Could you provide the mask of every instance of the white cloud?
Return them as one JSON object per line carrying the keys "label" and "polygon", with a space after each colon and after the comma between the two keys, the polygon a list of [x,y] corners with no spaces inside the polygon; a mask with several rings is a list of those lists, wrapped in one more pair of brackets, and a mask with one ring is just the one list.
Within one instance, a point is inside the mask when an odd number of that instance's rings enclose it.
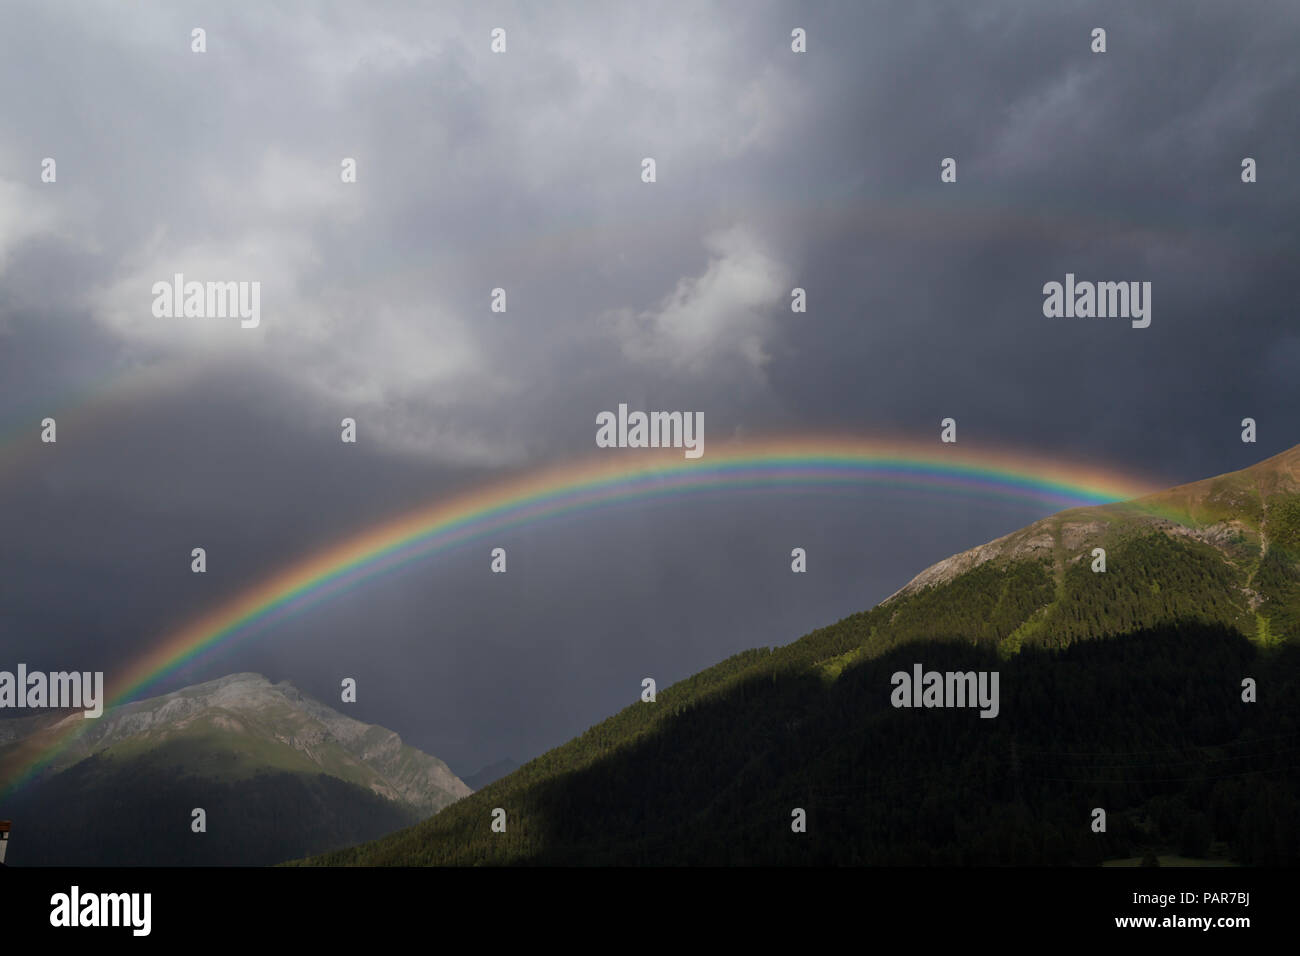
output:
{"label": "white cloud", "polygon": [[638,313],[626,308],[611,313],[627,357],[645,364],[667,363],[692,373],[702,373],[720,359],[735,356],[752,369],[760,371],[769,359],[765,345],[774,328],[775,318],[788,303],[791,282],[788,268],[770,256],[744,226],[736,226],[705,238],[704,243],[711,256],[702,274],[681,278],[674,289],[652,308]]}
{"label": "white cloud", "polygon": [[[77,281],[42,280],[45,307],[87,314],[121,346],[119,360],[136,366],[177,359],[232,362],[283,387],[284,414],[296,417],[342,403],[368,420],[367,435],[398,451],[476,461],[509,458],[552,410],[523,395],[571,404],[586,380],[566,374],[568,361],[587,362],[594,375],[621,376],[628,360],[663,362],[662,372],[701,371],[715,358],[736,360],[744,372],[763,369],[773,317],[789,306],[786,273],[743,228],[710,235],[701,273],[676,283],[679,265],[660,253],[728,222],[744,197],[728,193],[717,210],[697,204],[692,192],[724,168],[742,180],[752,154],[782,147],[784,119],[804,104],[808,86],[789,80],[798,63],[775,41],[768,58],[765,26],[633,8],[615,13],[598,5],[508,16],[510,53],[492,55],[487,31],[497,21],[412,8],[359,12],[343,6],[290,14],[271,6],[255,15],[209,14],[207,55],[189,53],[189,16],[131,8],[100,30],[67,33],[67,60],[112,63],[94,82],[50,86],[65,112],[97,119],[68,127],[49,122],[49,103],[34,101],[30,118],[0,118],[0,143],[17,138],[23,158],[53,142],[70,163],[54,195],[0,184],[0,258],[40,230],[58,226],[63,246],[76,246]],[[261,326],[243,330],[237,319],[155,318],[152,287],[178,273],[188,280],[261,282]],[[647,216],[628,203],[645,200],[638,177],[643,155],[656,155],[675,193]],[[574,281],[567,269],[601,271],[607,251],[636,243],[648,268],[616,271],[607,283]],[[626,315],[621,341],[590,335],[590,318],[629,301],[643,306],[671,288],[657,308]],[[510,290],[510,314],[489,314],[486,291],[499,284]],[[358,159],[358,183],[340,183],[338,162],[347,155]],[[35,198],[50,204],[55,219],[15,203]],[[30,70],[22,60],[0,66],[0,80]]]}
{"label": "white cloud", "polygon": [[[344,291],[311,287],[304,277],[319,264],[315,248],[304,233],[264,231],[178,249],[171,249],[161,231],[139,263],[108,288],[93,291],[87,302],[99,319],[126,344],[159,360],[202,357],[216,361],[234,359],[276,378],[306,409],[339,409],[368,420],[367,437],[421,457],[478,462],[510,460],[509,450],[450,432],[446,406],[471,394],[481,400],[509,389],[499,376],[494,376],[468,325],[434,299],[421,276],[378,275],[362,286],[351,285]],[[156,318],[152,312],[152,283],[169,280],[178,271],[189,281],[261,281],[261,322],[257,328],[242,329],[238,318]]]}
{"label": "white cloud", "polygon": [[[61,220],[54,203],[40,193],[40,185],[26,185],[0,178],[0,276],[4,273],[11,253],[22,243],[42,235],[55,233],[59,228]],[[35,184],[40,171],[33,165],[32,178]],[[57,188],[51,184],[47,189]]]}

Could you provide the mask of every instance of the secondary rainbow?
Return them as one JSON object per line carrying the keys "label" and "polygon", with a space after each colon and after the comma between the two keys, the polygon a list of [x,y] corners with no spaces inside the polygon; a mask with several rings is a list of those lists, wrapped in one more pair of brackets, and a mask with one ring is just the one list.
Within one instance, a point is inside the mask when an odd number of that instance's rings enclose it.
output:
{"label": "secondary rainbow", "polygon": [[[298,560],[166,636],[109,684],[108,707],[121,706],[183,667],[212,652],[267,632],[283,619],[412,562],[517,527],[625,503],[721,490],[879,487],[1040,503],[1050,510],[1102,504],[1137,496],[1153,489],[1150,481],[1095,466],[1068,465],[1006,450],[968,451],[955,445],[847,437],[799,437],[713,445],[703,459],[685,460],[680,449],[611,450],[574,464],[552,466],[442,499],[381,523]],[[48,764],[73,738],[84,720],[69,720],[7,774],[9,791]]]}

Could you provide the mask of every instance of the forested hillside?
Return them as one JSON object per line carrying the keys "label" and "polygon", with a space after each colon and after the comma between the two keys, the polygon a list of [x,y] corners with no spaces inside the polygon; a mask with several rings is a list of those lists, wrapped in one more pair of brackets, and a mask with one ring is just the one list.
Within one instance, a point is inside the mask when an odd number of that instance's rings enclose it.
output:
{"label": "forested hillside", "polygon": [[[884,603],[776,649],[745,652],[660,692],[655,703],[637,703],[414,828],[310,862],[343,864],[610,863],[961,863],[1089,864],[1161,850],[1196,857],[1212,852],[1254,864],[1300,863],[1300,643],[1300,495],[1296,479],[1299,448],[1254,467],[1127,504],[1065,512],[930,569]],[[890,704],[891,676],[918,663],[935,670],[999,671],[1002,709],[994,720],[967,709],[897,709]],[[806,810],[807,833],[791,831],[794,808]],[[1108,813],[1105,833],[1089,827],[1095,807]],[[490,829],[495,808],[506,810],[506,833]],[[1244,679],[1255,681],[1258,701],[1243,701]]]}

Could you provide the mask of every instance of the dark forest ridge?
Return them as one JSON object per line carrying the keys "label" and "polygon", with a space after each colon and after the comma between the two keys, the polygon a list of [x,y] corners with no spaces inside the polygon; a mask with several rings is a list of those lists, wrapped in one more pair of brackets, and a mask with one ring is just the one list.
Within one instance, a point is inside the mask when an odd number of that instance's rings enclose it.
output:
{"label": "dark forest ridge", "polygon": [[[1300,779],[1292,753],[1300,738],[1300,450],[1299,446],[1246,469],[1123,503],[1065,511],[930,567],[879,606],[815,631],[783,648],[745,651],[631,706],[413,828],[311,861],[324,864],[636,863],[1096,863],[1157,850],[1202,857],[1213,850],[1243,862],[1300,862]],[[888,705],[890,675],[919,661],[940,668],[1001,671],[1003,708],[997,719],[981,720],[969,711],[896,710]],[[1106,834],[1090,830],[1087,810],[1102,805],[1111,813]],[[1262,688],[1257,703],[1243,702],[1246,677]],[[791,816],[802,808],[808,832],[792,832]],[[497,808],[505,811],[506,833],[491,828]]]}

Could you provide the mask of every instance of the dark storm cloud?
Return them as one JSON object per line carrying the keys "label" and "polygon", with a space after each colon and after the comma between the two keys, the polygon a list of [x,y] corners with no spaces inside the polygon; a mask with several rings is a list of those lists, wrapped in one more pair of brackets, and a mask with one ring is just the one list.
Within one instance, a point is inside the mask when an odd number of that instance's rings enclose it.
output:
{"label": "dark storm cloud", "polygon": [[[664,5],[14,5],[0,39],[0,85],[18,91],[0,115],[0,477],[0,657],[47,667],[119,667],[177,624],[311,550],[412,505],[548,461],[591,454],[595,412],[617,406],[704,410],[709,443],[775,431],[883,431],[929,438],[953,414],[964,446],[1015,446],[1183,481],[1247,464],[1293,444],[1297,211],[1295,5],[901,3]],[[332,701],[341,675],[361,678],[357,716],[389,725],[467,773],[502,756],[531,757],[635,698],[643,675],[668,683],[742,648],[782,642],[885,597],[928,563],[1032,521],[1044,508],[865,493],[729,499],[640,508],[512,532],[509,575],[491,577],[479,543],[390,576],[177,677],[186,681],[257,669]],[[150,286],[180,270],[195,279],[261,280],[264,318],[258,330],[152,317]],[[1041,286],[1065,275],[1153,282],[1153,324],[1043,318]],[[58,452],[39,446],[34,425],[62,408]],[[336,423],[347,414],[361,422],[361,445],[341,446]],[[792,546],[809,548],[811,574],[789,575]],[[1259,446],[1236,440],[1244,416],[1261,422]],[[211,554],[206,577],[187,570],[196,543]],[[789,313],[792,286],[808,289],[809,313]],[[1239,182],[1241,157],[1259,160],[1260,182]],[[42,157],[58,159],[58,184],[38,182]],[[939,183],[939,160],[957,158],[958,184]],[[191,27],[207,29],[209,53],[189,53]],[[1092,27],[1108,29],[1108,53],[1088,52]],[[342,157],[358,159],[358,183],[338,182]],[[488,52],[494,26],[508,29],[508,54]],[[808,29],[809,53],[789,52],[793,26]],[[657,158],[658,183],[639,182],[641,157]],[[495,286],[509,294],[505,315],[487,310]]]}
{"label": "dark storm cloud", "polygon": [[[1264,5],[1241,17],[1221,8],[1091,6],[1058,11],[1021,4],[1013,16],[989,16],[982,4],[928,19],[924,31],[901,28],[908,41],[892,56],[845,79],[860,106],[833,155],[858,155],[873,170],[821,237],[808,230],[817,251],[810,287],[843,291],[830,305],[844,318],[817,341],[792,324],[783,351],[791,360],[773,375],[804,416],[932,428],[940,415],[965,411],[966,435],[1122,462],[1180,479],[1226,470],[1296,443],[1288,413],[1296,407],[1295,377],[1280,373],[1275,350],[1292,341],[1297,186],[1288,161],[1300,136],[1294,102],[1300,74],[1285,50],[1298,22],[1295,9]],[[1150,279],[1154,286],[1154,323],[1144,331],[1106,320],[1044,320],[1040,286],[1069,272],[1091,279]],[[1263,449],[1235,441],[1244,416],[1270,422]],[[1243,185],[1238,175],[1244,155],[1274,168],[1267,184]],[[1085,41],[1092,26],[1108,28],[1109,52],[1093,56]],[[958,158],[959,185],[938,183],[938,157]],[[861,386],[832,392],[823,383],[848,379],[856,370]],[[833,42],[855,42],[840,31]]]}

